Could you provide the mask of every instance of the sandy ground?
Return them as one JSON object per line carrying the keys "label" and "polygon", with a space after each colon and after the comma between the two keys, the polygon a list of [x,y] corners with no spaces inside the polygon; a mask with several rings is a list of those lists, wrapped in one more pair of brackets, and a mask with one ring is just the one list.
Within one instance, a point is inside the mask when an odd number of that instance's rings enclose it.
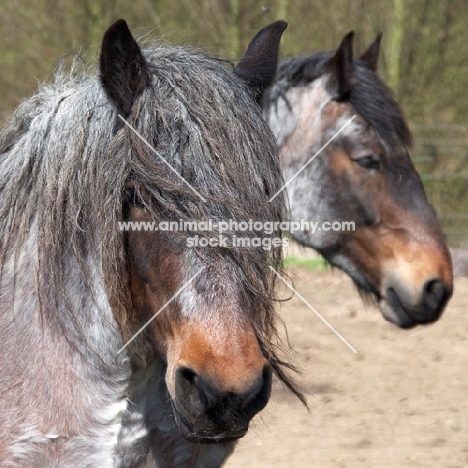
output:
{"label": "sandy ground", "polygon": [[303,269],[294,269],[289,271],[297,289],[357,350],[356,355],[344,344],[296,296],[282,307],[282,315],[287,325],[291,343],[296,352],[294,358],[305,374],[297,378],[308,398],[309,412],[279,384],[275,384],[270,403],[260,416],[254,419],[248,435],[243,439],[225,466],[229,468],[324,467],[468,467],[468,277],[456,280],[454,296],[440,321],[434,324],[409,330],[402,330],[385,321],[374,306],[365,306],[348,278],[339,272],[313,272]]}

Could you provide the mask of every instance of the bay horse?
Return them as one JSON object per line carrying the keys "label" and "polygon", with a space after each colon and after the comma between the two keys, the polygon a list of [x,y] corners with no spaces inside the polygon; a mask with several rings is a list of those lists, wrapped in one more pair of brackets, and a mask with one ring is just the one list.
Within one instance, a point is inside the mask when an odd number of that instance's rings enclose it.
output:
{"label": "bay horse", "polygon": [[[281,248],[187,248],[189,232],[123,231],[118,228],[120,222],[175,220],[282,220],[285,213],[285,200],[280,196],[273,204],[267,201],[282,184],[275,139],[262,117],[259,99],[276,74],[279,40],[287,24],[279,21],[258,32],[236,69],[229,71],[221,60],[188,48],[154,45],[141,49],[123,20],[118,20],[103,36],[99,75],[57,72],[55,84],[41,86],[37,93],[19,105],[0,135],[0,415],[0,465],[33,468],[181,467],[198,466],[218,466],[232,449],[233,441],[245,435],[250,421],[268,402],[273,373],[301,398],[288,373],[289,364],[279,357],[282,351],[276,328],[274,274],[268,266],[281,270]],[[154,320],[130,343],[149,318]]]}
{"label": "bay horse", "polygon": [[[281,163],[289,199],[291,220],[299,223],[303,220],[317,222],[315,233],[306,224],[291,234],[300,244],[314,248],[332,264],[348,274],[363,295],[377,300],[386,319],[403,328],[434,321],[439,318],[453,291],[453,276],[450,255],[435,212],[426,196],[420,178],[410,160],[411,134],[402,112],[391,91],[381,80],[376,72],[381,36],[357,59],[353,58],[353,31],[345,36],[337,50],[284,60],[279,65],[277,83],[263,97],[264,114],[279,143]],[[355,230],[330,230],[331,222],[353,221]],[[319,155],[314,155],[329,142]]]}

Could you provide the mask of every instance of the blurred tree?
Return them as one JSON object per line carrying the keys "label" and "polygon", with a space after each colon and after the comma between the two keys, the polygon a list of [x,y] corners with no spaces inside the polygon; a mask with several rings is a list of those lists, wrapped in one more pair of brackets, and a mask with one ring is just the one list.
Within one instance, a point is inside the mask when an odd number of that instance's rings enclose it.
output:
{"label": "blurred tree", "polygon": [[180,44],[193,44],[207,49],[210,53],[236,61],[246,48],[249,41],[258,29],[279,18],[288,20],[289,27],[282,39],[282,51],[285,56],[304,54],[319,50],[333,50],[338,46],[343,36],[353,28],[356,32],[355,47],[357,55],[371,42],[379,31],[384,32],[379,71],[394,90],[411,121],[417,123],[444,122],[448,123],[468,119],[468,101],[465,97],[465,84],[468,80],[468,37],[466,0],[316,0],[262,0],[137,0],[131,3],[126,0],[37,0],[33,3],[28,0],[3,0],[0,4],[1,25],[0,62],[2,73],[0,77],[0,118],[5,116],[17,105],[19,100],[33,91],[38,83],[50,78],[60,57],[82,51],[89,61],[95,60],[99,50],[102,33],[110,23],[120,17],[125,17],[134,31],[148,38],[162,36],[168,41]]}
{"label": "blurred tree", "polygon": [[[303,55],[320,50],[335,50],[347,32],[356,30],[355,52],[358,56],[374,39],[379,30],[384,32],[378,71],[391,87],[412,124],[433,124],[429,131],[416,132],[415,160],[426,175],[425,181],[430,196],[441,213],[446,209],[467,213],[468,201],[460,199],[467,194],[467,179],[442,179],[444,168],[460,172],[468,165],[466,130],[460,130],[461,137],[455,139],[444,130],[443,124],[468,122],[468,101],[465,88],[468,81],[468,17],[467,0],[192,0],[54,0],[1,0],[0,5],[0,68],[0,120],[4,119],[18,104],[20,100],[33,92],[42,81],[53,81],[53,73],[60,58],[81,53],[85,64],[95,67],[103,32],[116,18],[126,18],[131,29],[144,40],[159,37],[168,42],[202,47],[211,53],[235,62],[240,58],[254,34],[265,25],[278,19],[285,19],[290,24],[282,39],[282,54],[286,56]],[[460,141],[456,156],[451,146],[455,140]],[[427,153],[428,139],[434,154]],[[444,147],[444,138],[452,140]]]}
{"label": "blurred tree", "polygon": [[393,90],[398,90],[400,74],[400,59],[403,40],[404,28],[405,0],[394,0],[393,17],[388,51],[388,79],[389,85]]}

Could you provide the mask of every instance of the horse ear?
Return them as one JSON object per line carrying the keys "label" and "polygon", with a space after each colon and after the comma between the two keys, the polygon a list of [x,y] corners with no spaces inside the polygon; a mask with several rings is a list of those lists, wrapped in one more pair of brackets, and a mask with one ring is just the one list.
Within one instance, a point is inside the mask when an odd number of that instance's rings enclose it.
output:
{"label": "horse ear", "polygon": [[234,72],[246,82],[252,90],[256,101],[260,102],[264,92],[268,87],[272,85],[275,78],[278,62],[279,45],[282,34],[287,26],[287,22],[279,20],[269,25],[260,30],[251,41],[246,52],[236,67]]}
{"label": "horse ear", "polygon": [[327,87],[332,94],[334,99],[341,100],[346,98],[350,92],[352,85],[353,63],[353,47],[354,31],[350,31],[343,39],[339,47],[333,57],[328,62],[326,66],[326,72],[331,74]]}
{"label": "horse ear", "polygon": [[117,108],[119,113],[125,117],[129,116],[132,105],[135,99],[142,90],[147,86],[148,80],[146,62],[138,45],[132,35],[125,21],[121,19],[110,26],[103,38],[100,59],[100,76],[101,82],[105,91]]}
{"label": "horse ear", "polygon": [[382,33],[379,33],[376,38],[373,42],[359,58],[360,61],[363,62],[366,67],[375,72],[376,72],[380,49],[380,45],[382,36]]}

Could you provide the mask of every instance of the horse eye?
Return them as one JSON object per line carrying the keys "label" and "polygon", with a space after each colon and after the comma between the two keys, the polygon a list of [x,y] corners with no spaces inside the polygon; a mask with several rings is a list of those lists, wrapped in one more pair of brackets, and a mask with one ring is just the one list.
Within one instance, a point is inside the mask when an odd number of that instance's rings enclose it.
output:
{"label": "horse eye", "polygon": [[355,160],[358,165],[366,169],[372,169],[378,171],[380,168],[380,159],[378,155],[376,155],[372,154]]}
{"label": "horse eye", "polygon": [[145,208],[145,206],[142,201],[140,196],[138,194],[135,189],[131,188],[126,188],[124,192],[124,200],[128,202],[131,205],[141,208]]}

